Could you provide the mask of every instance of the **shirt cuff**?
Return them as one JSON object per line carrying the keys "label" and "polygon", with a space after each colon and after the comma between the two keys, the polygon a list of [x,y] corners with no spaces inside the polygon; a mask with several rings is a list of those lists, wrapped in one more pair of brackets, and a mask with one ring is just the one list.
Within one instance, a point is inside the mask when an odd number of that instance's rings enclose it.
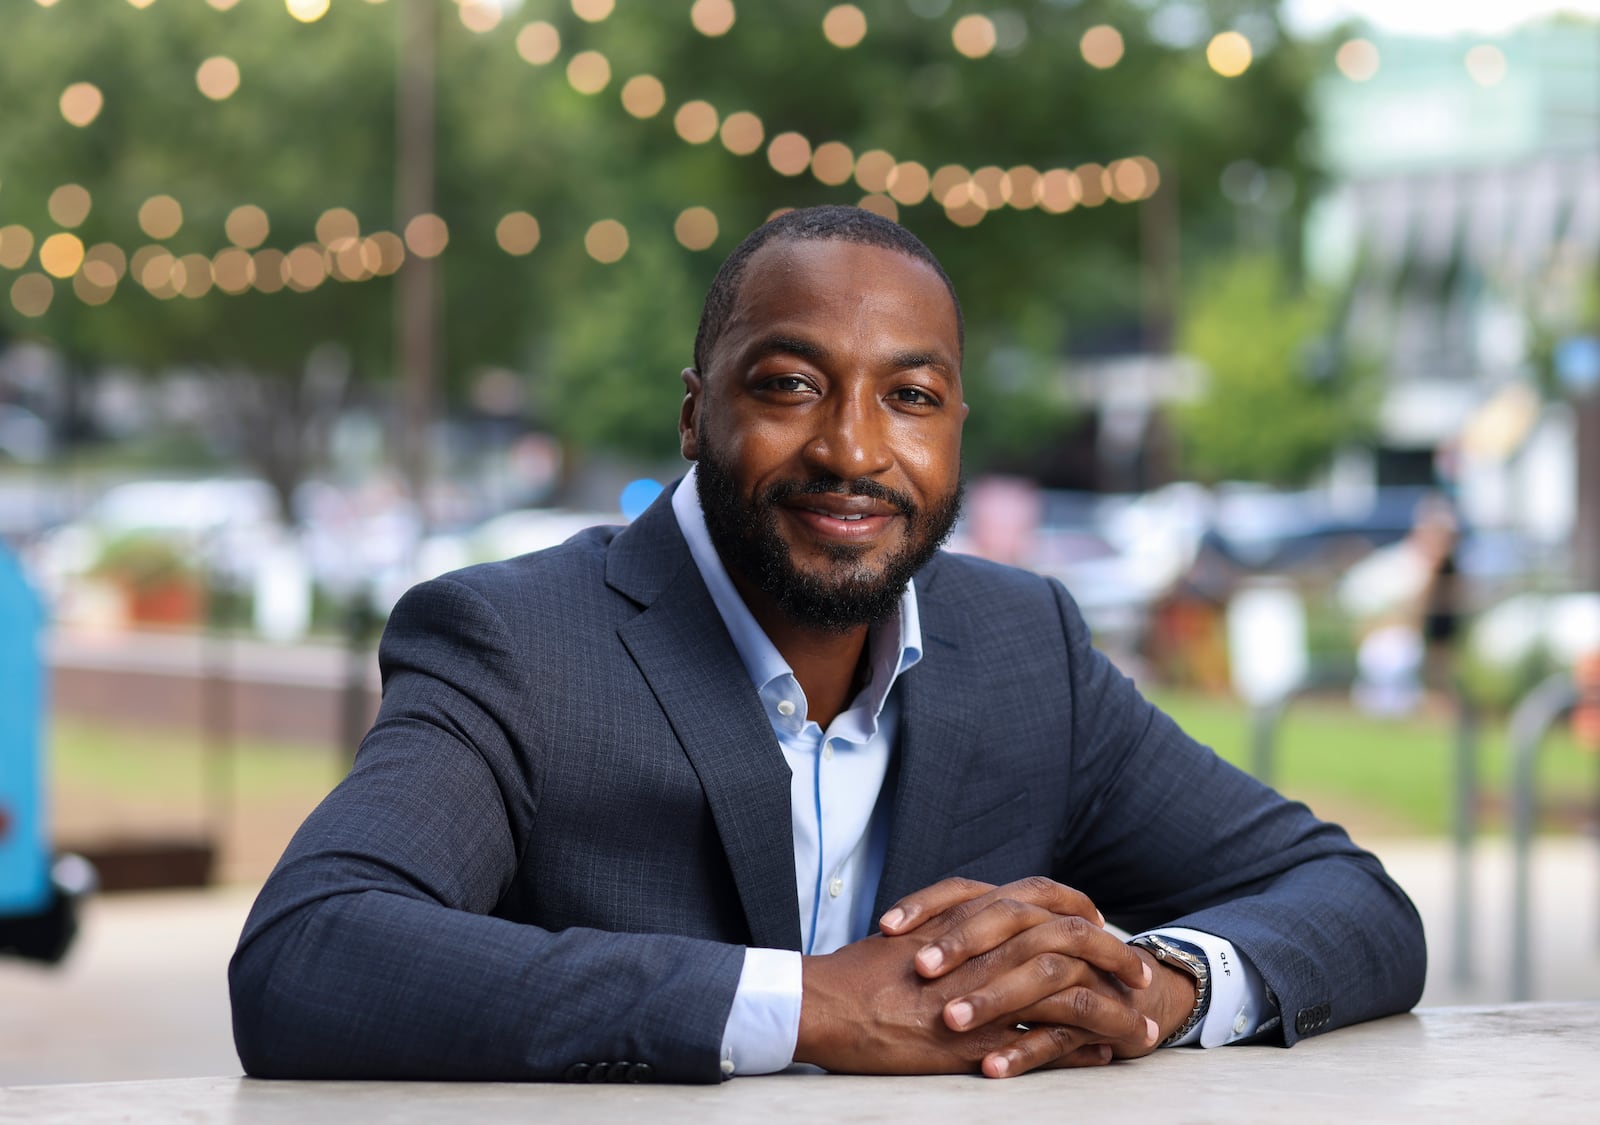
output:
{"label": "shirt cuff", "polygon": [[1278,1015],[1277,1006],[1272,1002],[1260,973],[1229,941],[1201,931],[1180,927],[1172,927],[1147,932],[1194,946],[1205,955],[1210,969],[1210,996],[1207,1013],[1198,1025],[1172,1046],[1198,1045],[1205,1048],[1220,1046],[1253,1036],[1264,1023]]}
{"label": "shirt cuff", "polygon": [[798,1038],[802,993],[802,956],[797,951],[747,947],[734,1000],[724,1032],[721,1067],[724,1076],[774,1073],[791,1065]]}

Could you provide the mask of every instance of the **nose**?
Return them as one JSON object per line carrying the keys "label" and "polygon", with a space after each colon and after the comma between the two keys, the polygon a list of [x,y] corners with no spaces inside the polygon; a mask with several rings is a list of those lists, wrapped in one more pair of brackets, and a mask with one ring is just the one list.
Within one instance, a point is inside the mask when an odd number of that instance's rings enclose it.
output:
{"label": "nose", "polygon": [[816,428],[802,451],[807,466],[815,473],[849,480],[881,473],[890,467],[892,460],[887,415],[871,392],[863,391],[835,395],[825,409],[815,412]]}

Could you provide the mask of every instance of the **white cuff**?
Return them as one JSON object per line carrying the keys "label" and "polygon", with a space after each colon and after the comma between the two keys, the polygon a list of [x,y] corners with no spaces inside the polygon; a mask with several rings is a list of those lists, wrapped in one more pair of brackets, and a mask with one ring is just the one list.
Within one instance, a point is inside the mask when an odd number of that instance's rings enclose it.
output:
{"label": "white cuff", "polygon": [[1199,1045],[1206,1048],[1220,1046],[1253,1035],[1265,1021],[1278,1014],[1275,1005],[1269,1001],[1266,987],[1258,971],[1229,941],[1205,932],[1174,926],[1146,932],[1193,945],[1205,953],[1210,969],[1210,996],[1207,1013],[1198,1026],[1172,1046]]}
{"label": "white cuff", "polygon": [[721,1069],[725,1076],[774,1073],[791,1065],[798,1038],[802,992],[802,956],[796,951],[747,947],[737,989],[724,1032]]}

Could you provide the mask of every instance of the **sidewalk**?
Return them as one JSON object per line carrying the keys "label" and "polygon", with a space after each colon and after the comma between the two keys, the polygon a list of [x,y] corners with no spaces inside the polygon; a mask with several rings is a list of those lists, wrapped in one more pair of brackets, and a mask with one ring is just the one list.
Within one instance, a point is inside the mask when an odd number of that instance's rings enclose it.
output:
{"label": "sidewalk", "polygon": [[[240,1066],[232,1048],[225,974],[227,962],[255,889],[229,887],[202,891],[113,895],[89,904],[78,946],[63,968],[51,970],[4,961],[0,971],[0,1085],[123,1080],[237,1074]],[[1481,843],[1476,877],[1475,980],[1464,986],[1452,982],[1452,855],[1448,843],[1431,840],[1368,841],[1419,906],[1429,938],[1430,968],[1423,1006],[1501,1002],[1509,998],[1510,854],[1503,839]],[[1600,848],[1586,837],[1543,840],[1535,850],[1534,913],[1534,999],[1600,1001]]]}

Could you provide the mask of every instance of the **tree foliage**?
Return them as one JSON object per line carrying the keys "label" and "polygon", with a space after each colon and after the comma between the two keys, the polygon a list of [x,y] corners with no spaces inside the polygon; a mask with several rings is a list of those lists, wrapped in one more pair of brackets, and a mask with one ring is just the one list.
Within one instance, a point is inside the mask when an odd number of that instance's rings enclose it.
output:
{"label": "tree foliage", "polygon": [[[563,0],[527,0],[481,35],[462,27],[454,0],[438,0],[437,210],[450,227],[441,267],[444,376],[454,391],[485,364],[524,372],[541,424],[573,444],[656,457],[675,449],[674,421],[700,300],[718,263],[742,235],[779,207],[860,201],[863,187],[777,172],[765,144],[784,131],[926,165],[1076,167],[1145,154],[1162,169],[1185,270],[1229,250],[1235,217],[1216,186],[1222,168],[1243,159],[1305,179],[1306,92],[1317,51],[1282,36],[1274,0],[1217,0],[1189,5],[1186,39],[1150,0],[1036,0],[996,13],[974,0],[858,0],[868,34],[850,49],[828,43],[812,0],[744,0],[728,33],[707,37],[690,24],[690,0],[620,0],[609,19],[587,23]],[[285,250],[316,239],[316,219],[329,207],[350,208],[366,231],[403,229],[393,204],[396,30],[401,4],[335,0],[322,20],[301,25],[275,0],[242,0],[224,12],[198,0],[160,0],[143,9],[104,0],[59,0],[49,8],[15,0],[0,17],[0,102],[9,108],[0,139],[0,224],[21,223],[41,238],[54,229],[44,201],[63,182],[87,186],[95,205],[76,235],[133,249],[151,241],[135,223],[141,200],[165,192],[183,202],[184,227],[162,244],[173,252],[214,254],[228,244],[222,226],[232,207],[253,202],[272,217],[271,245]],[[1061,215],[1002,206],[968,228],[931,199],[899,207],[899,217],[940,255],[962,294],[968,322],[969,465],[1052,441],[1063,407],[1052,390],[1063,354],[1105,338],[1137,337],[1148,281],[1139,204],[1080,205]],[[0,298],[3,330],[45,336],[87,361],[188,366],[299,380],[318,345],[338,344],[359,379],[377,383],[391,374],[392,277],[357,282],[327,281],[310,290],[160,300],[127,280],[107,304],[86,306],[62,280],[44,317],[24,318]],[[675,111],[694,99],[761,118],[765,142],[749,155],[679,138]],[[1243,76],[1223,79],[1206,64],[1205,43],[1215,31],[1248,29],[1257,55]],[[64,122],[57,97],[73,81],[93,81],[106,96],[102,114],[84,129]],[[986,58],[965,58],[951,43],[957,19],[990,12],[1001,42]],[[600,218],[625,224],[631,247],[619,263],[602,265],[585,252],[584,233]],[[499,218],[520,209],[537,216],[541,240],[531,255],[509,255],[495,241]],[[655,75],[667,90],[664,109],[643,119],[624,111],[618,91],[637,74]],[[195,68],[215,54],[238,62],[241,86],[215,102],[196,91]],[[677,215],[696,205],[716,214],[719,234],[709,247],[690,251],[673,238]],[[560,54],[540,66],[519,57],[517,35],[533,21],[548,21],[560,33]],[[1086,30],[1106,23],[1119,30],[1125,51],[1113,67],[1090,67],[1079,45]],[[579,51],[602,52],[612,77],[595,95],[575,91],[565,69]]]}
{"label": "tree foliage", "polygon": [[1198,400],[1176,410],[1175,419],[1187,467],[1202,480],[1256,480],[1288,485],[1301,483],[1340,446],[1369,435],[1374,403],[1359,369],[1343,366],[1319,345],[1333,327],[1330,302],[1295,290],[1276,258],[1254,256],[1241,258],[1215,270],[1193,296],[1180,347],[1207,368],[1206,387]]}

